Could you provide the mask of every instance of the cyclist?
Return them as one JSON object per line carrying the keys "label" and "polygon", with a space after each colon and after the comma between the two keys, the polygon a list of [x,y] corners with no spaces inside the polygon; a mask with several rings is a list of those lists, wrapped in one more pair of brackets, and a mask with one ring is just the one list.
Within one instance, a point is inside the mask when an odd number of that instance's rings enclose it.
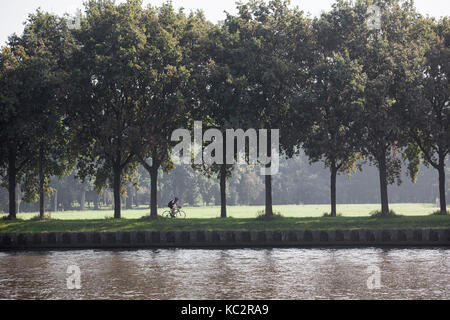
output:
{"label": "cyclist", "polygon": [[168,206],[171,210],[172,211],[170,213],[173,218],[175,215],[176,210],[182,208],[180,204],[179,205],[179,200],[176,196],[175,199],[170,201],[168,204]]}

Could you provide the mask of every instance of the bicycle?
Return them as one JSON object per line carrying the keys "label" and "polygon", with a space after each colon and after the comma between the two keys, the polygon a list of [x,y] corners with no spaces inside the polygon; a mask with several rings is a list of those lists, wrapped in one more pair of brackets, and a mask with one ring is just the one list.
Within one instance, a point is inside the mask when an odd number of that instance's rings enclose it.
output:
{"label": "bicycle", "polygon": [[162,217],[167,218],[178,218],[182,219],[186,218],[186,214],[185,211],[184,211],[179,208],[177,208],[177,210],[176,208],[173,216],[172,214],[172,210],[169,209],[164,211],[162,214]]}

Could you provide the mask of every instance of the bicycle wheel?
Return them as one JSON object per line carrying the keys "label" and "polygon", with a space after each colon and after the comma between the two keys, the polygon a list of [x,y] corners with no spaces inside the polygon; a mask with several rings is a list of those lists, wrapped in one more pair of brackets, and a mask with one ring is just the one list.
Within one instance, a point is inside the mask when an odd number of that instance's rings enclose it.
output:
{"label": "bicycle wheel", "polygon": [[176,218],[182,218],[182,219],[186,218],[186,213],[182,210],[178,210],[176,214]]}
{"label": "bicycle wheel", "polygon": [[166,210],[162,213],[162,217],[167,218],[172,218],[171,213],[171,211],[170,210]]}

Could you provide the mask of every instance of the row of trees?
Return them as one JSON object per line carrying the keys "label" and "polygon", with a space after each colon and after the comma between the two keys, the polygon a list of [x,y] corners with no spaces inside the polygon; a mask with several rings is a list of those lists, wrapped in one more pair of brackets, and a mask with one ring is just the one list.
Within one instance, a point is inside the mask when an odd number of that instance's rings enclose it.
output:
{"label": "row of trees", "polygon": [[[115,217],[120,219],[121,197],[140,164],[149,172],[151,184],[151,217],[157,217],[157,179],[159,170],[169,171],[174,168],[169,155],[173,144],[170,140],[173,130],[192,126],[194,120],[201,120],[210,127],[224,131],[229,128],[281,129],[280,140],[283,154],[290,158],[303,148],[312,161],[323,161],[330,169],[331,195],[331,214],[336,216],[336,179],[338,172],[353,172],[360,158],[377,165],[379,173],[382,215],[389,215],[387,187],[399,178],[402,159],[408,162],[410,176],[415,180],[421,160],[439,171],[441,214],[446,214],[445,191],[445,160],[450,150],[449,61],[449,18],[443,18],[438,21],[417,14],[411,1],[381,0],[336,1],[331,11],[313,19],[284,1],[252,1],[237,5],[238,13],[215,25],[207,21],[201,12],[188,14],[174,10],[169,2],[159,7],[143,8],[140,0],[130,0],[120,5],[107,1],[87,1],[80,28],[70,29],[65,18],[38,11],[29,17],[23,35],[10,37],[8,46],[2,48],[0,60],[0,85],[1,131],[0,173],[9,191],[9,216],[15,218],[16,185],[19,180],[27,199],[40,198],[40,214],[44,217],[44,196],[50,192],[49,183],[51,177],[68,175],[76,164],[78,176],[83,179],[93,178],[97,191],[109,185],[113,188]],[[234,167],[229,164],[195,168],[220,180],[222,217],[226,217],[226,179],[232,175]],[[367,27],[368,7],[372,3],[381,8],[382,29],[372,30]],[[265,176],[266,216],[272,216],[272,176]]]}

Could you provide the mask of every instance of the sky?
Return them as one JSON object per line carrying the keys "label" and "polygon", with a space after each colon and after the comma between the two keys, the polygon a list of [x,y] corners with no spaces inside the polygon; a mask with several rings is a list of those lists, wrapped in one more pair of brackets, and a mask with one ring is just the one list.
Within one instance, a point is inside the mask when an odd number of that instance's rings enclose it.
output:
{"label": "sky", "polygon": [[[14,33],[20,34],[23,30],[23,23],[26,19],[28,14],[33,12],[39,7],[43,10],[58,14],[68,13],[73,14],[77,8],[82,8],[84,0],[18,0],[14,1],[8,0],[0,0],[0,46],[4,45],[10,35]],[[183,7],[188,11],[202,9],[209,20],[213,22],[225,19],[225,11],[235,14],[235,4],[236,0],[172,0],[173,5],[178,8]],[[450,0],[415,0],[416,6],[419,12],[435,17],[450,16]],[[318,15],[322,11],[326,11],[330,9],[335,0],[291,0],[292,5],[296,6],[312,15]],[[164,0],[144,0],[144,4],[158,5],[166,1]],[[116,0],[118,3],[123,1]]]}

